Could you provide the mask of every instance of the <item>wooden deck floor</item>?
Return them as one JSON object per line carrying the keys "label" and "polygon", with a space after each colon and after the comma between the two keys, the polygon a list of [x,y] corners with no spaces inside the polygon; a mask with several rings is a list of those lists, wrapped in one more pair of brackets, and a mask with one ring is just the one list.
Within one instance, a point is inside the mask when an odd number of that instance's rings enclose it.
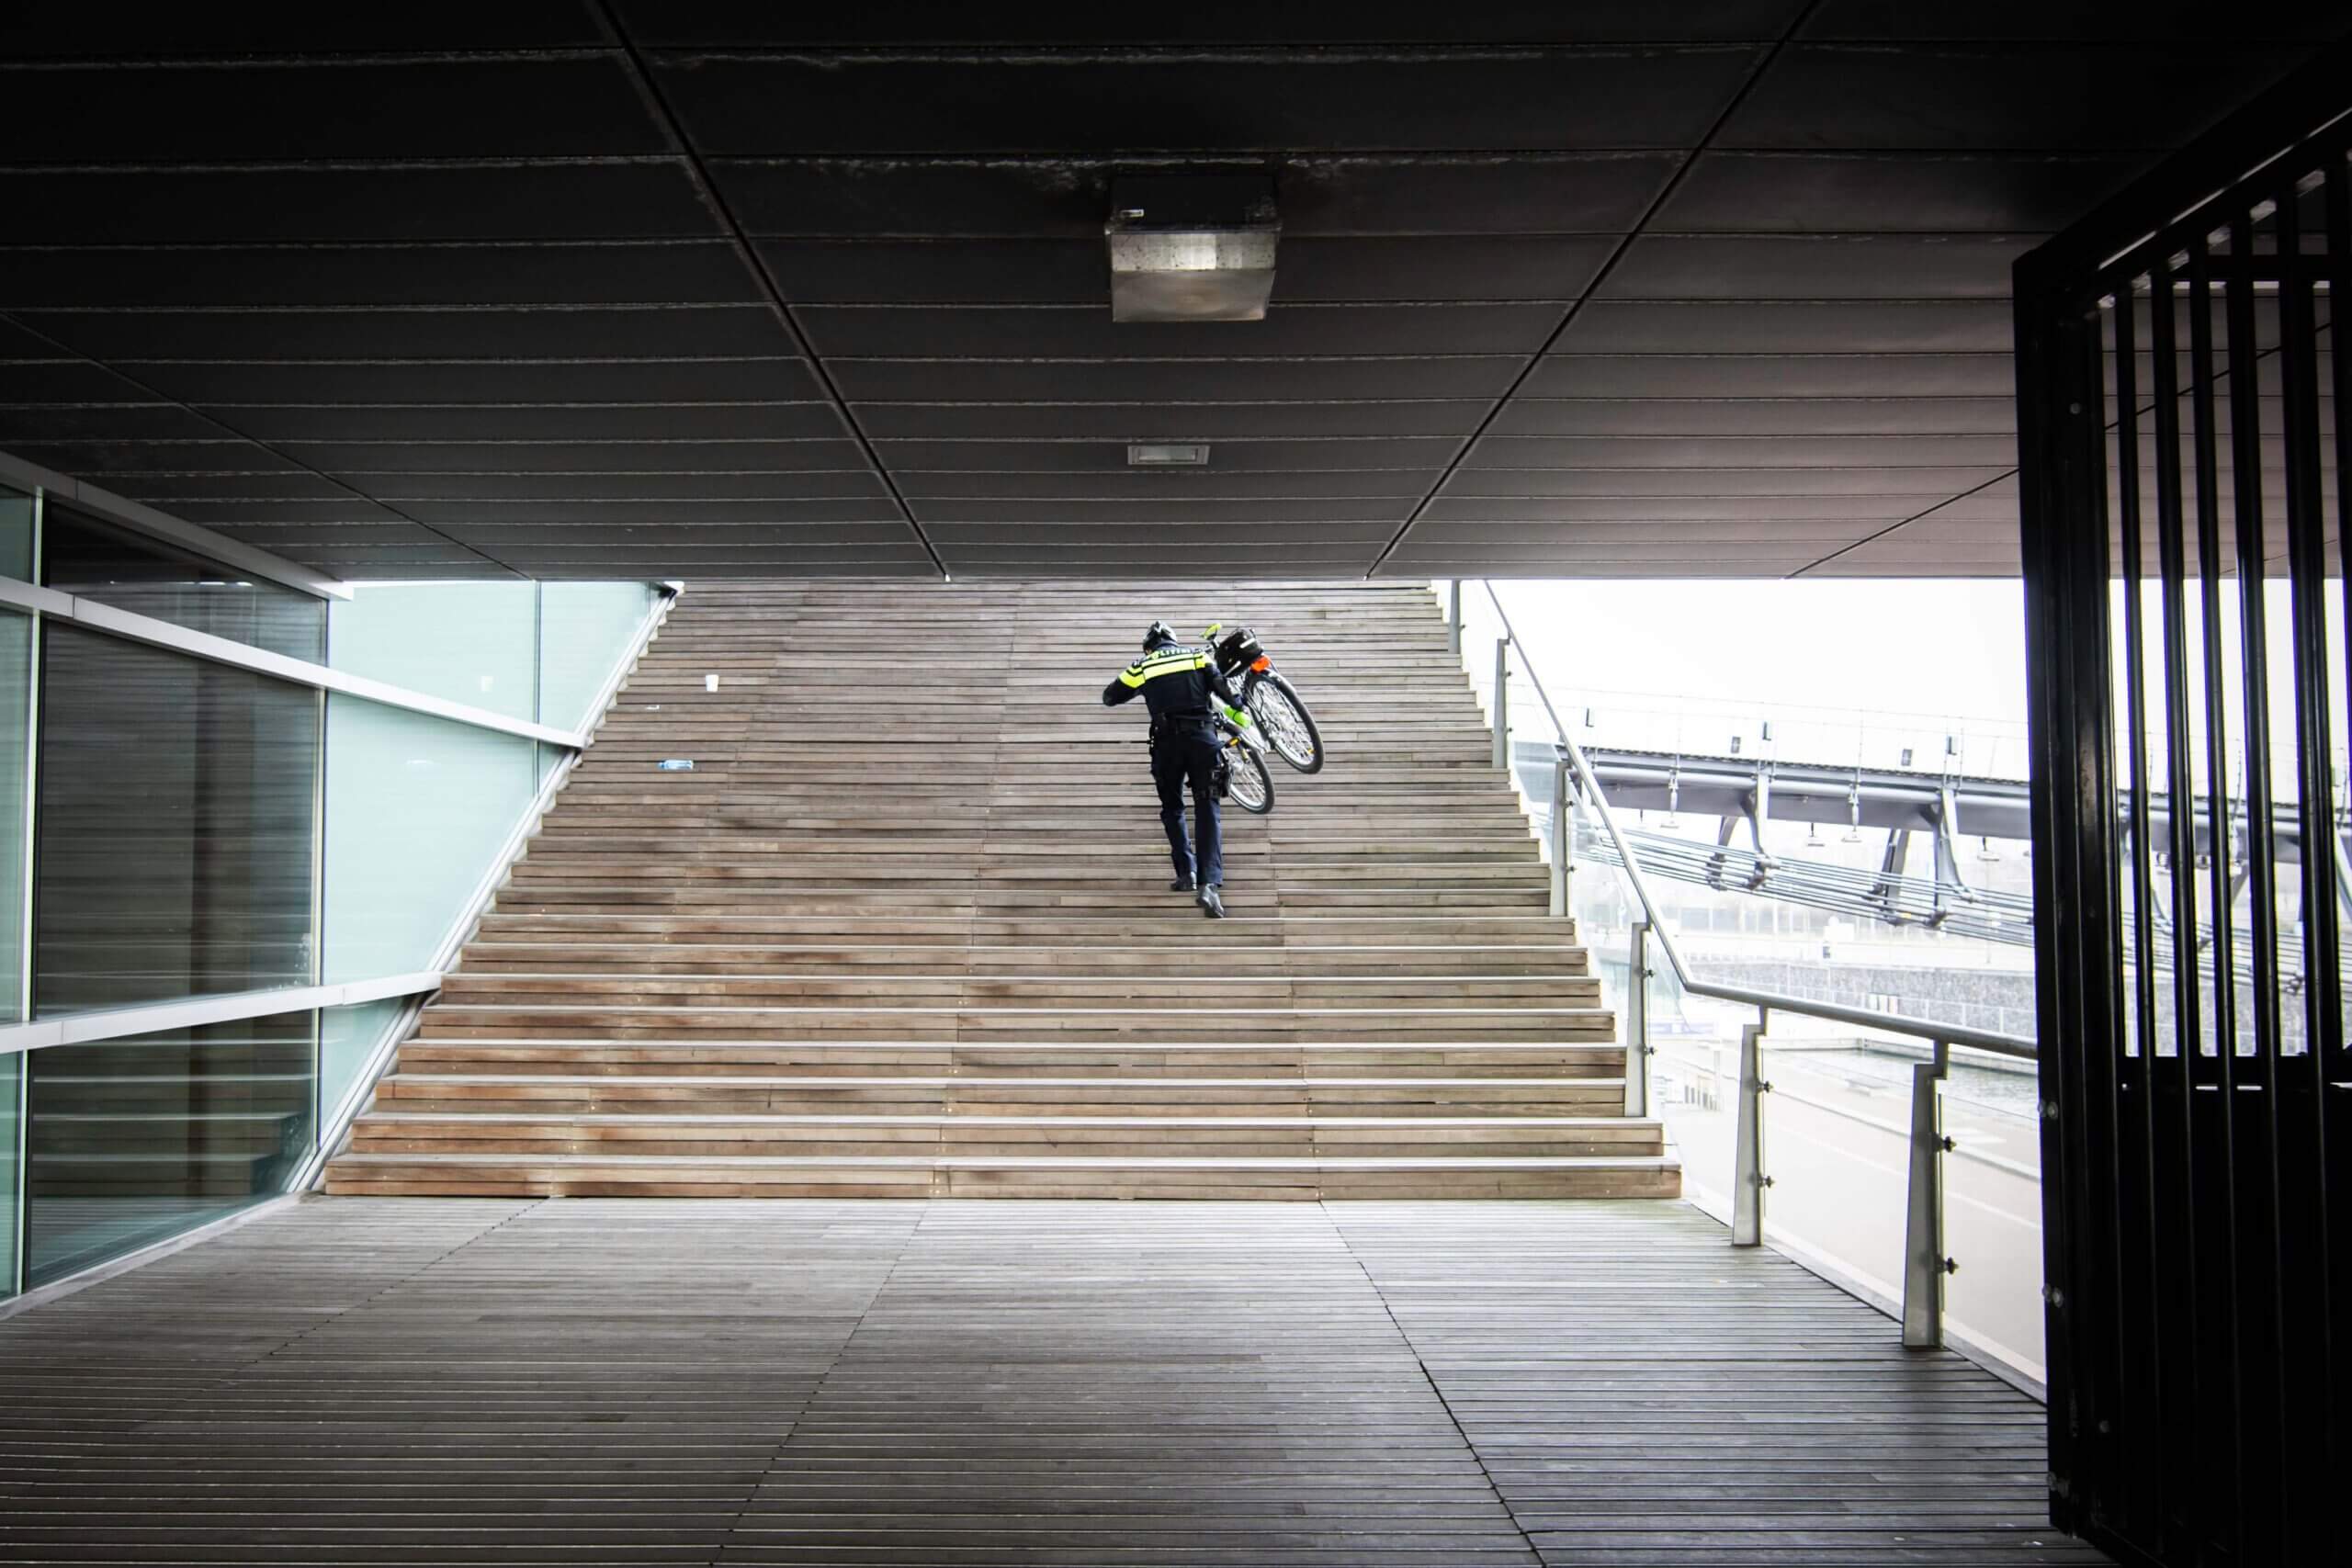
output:
{"label": "wooden deck floor", "polygon": [[2042,1525],[2041,1409],[1956,1356],[1902,1352],[1890,1322],[1770,1252],[1734,1253],[1714,1224],[1679,1202],[1183,1204],[317,1199],[0,1325],[0,1562],[104,1563],[1035,1564],[2007,1564],[2103,1562]]}

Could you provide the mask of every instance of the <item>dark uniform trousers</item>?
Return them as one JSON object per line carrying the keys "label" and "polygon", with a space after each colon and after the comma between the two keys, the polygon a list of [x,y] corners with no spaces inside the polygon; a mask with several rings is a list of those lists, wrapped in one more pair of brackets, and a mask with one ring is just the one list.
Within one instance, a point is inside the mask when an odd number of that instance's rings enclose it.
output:
{"label": "dark uniform trousers", "polygon": [[[1168,838],[1175,876],[1205,885],[1222,884],[1221,824],[1214,778],[1217,740],[1206,716],[1197,718],[1171,719],[1155,725],[1151,743],[1151,771],[1160,804],[1160,818]],[[1185,834],[1183,791],[1190,784],[1196,817],[1197,860]]]}

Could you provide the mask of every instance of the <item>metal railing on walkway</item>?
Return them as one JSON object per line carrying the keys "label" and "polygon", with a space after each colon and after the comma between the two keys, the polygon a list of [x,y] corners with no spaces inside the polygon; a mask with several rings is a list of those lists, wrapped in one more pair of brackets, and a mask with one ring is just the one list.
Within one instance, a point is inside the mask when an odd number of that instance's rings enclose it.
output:
{"label": "metal railing on walkway", "polygon": [[[1900,1311],[1905,1346],[1925,1348],[1944,1344],[1944,1280],[1957,1268],[1944,1244],[1944,1156],[1956,1146],[1943,1130],[1942,1094],[1955,1046],[2027,1062],[2038,1056],[2033,1040],[2021,1036],[1706,979],[1686,962],[1645,877],[1639,837],[1622,827],[1594,769],[1568,730],[1491,581],[1479,581],[1502,629],[1496,644],[1492,714],[1498,767],[1511,766],[1507,680],[1513,649],[1554,731],[1555,750],[1548,836],[1551,913],[1565,918],[1572,911],[1577,812],[1590,814],[1641,916],[1631,926],[1623,1032],[1626,1049],[1624,1111],[1632,1116],[1650,1115],[1650,995],[1653,945],[1684,994],[1756,1010],[1757,1021],[1741,1028],[1730,1201],[1732,1245],[1752,1247],[1764,1240],[1765,1195],[1773,1179],[1764,1167],[1764,1097],[1773,1087],[1763,1077],[1762,1043],[1776,1011],[1924,1042],[1929,1059],[1914,1065],[1911,1089]],[[1451,585],[1449,620],[1453,647],[1460,651],[1464,629],[1461,582]]]}

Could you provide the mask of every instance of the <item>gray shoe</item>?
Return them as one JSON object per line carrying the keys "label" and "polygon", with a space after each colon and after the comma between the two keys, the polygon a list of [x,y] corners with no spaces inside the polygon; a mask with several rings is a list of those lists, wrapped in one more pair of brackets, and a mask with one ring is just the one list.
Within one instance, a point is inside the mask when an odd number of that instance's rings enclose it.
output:
{"label": "gray shoe", "polygon": [[1218,886],[1211,884],[1200,888],[1197,900],[1204,914],[1210,919],[1221,919],[1226,917]]}
{"label": "gray shoe", "polygon": [[1195,891],[1195,882],[1190,878],[1182,878],[1170,881],[1169,891],[1188,893]]}

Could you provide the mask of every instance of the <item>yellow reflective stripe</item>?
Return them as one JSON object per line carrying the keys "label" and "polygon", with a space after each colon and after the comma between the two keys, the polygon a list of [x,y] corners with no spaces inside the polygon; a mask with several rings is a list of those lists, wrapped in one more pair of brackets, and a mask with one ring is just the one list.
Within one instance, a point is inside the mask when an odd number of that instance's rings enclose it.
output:
{"label": "yellow reflective stripe", "polygon": [[1176,671],[1190,671],[1208,668],[1211,661],[1208,656],[1193,649],[1174,654],[1156,654],[1126,668],[1117,679],[1130,688],[1137,688],[1155,676]]}

